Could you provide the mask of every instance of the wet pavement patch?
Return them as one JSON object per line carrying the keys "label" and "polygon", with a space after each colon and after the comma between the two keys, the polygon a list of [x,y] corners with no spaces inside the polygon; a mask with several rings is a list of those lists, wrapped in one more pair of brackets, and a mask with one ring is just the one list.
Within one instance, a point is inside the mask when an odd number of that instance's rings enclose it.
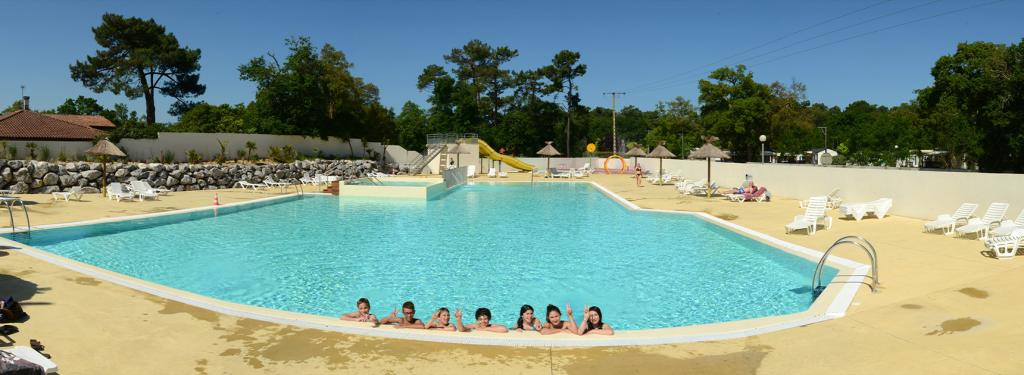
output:
{"label": "wet pavement patch", "polygon": [[981,322],[969,317],[948,320],[941,323],[940,328],[925,334],[930,336],[950,334],[968,331],[982,324]]}
{"label": "wet pavement patch", "polygon": [[986,299],[990,294],[986,291],[971,287],[961,289],[957,291],[971,297],[981,299]]}

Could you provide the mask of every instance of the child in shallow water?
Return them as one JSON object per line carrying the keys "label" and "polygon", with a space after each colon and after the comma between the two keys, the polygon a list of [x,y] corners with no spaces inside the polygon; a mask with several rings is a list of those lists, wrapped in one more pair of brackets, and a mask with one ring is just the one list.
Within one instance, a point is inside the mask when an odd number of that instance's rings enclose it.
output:
{"label": "child in shallow water", "polygon": [[592,334],[603,335],[612,335],[615,333],[609,324],[603,322],[603,317],[600,308],[596,306],[587,308],[585,305],[584,318],[579,328],[579,334],[582,335]]}
{"label": "child in shallow water", "polygon": [[370,313],[370,303],[367,298],[359,298],[357,301],[357,310],[349,313],[344,314],[339,318],[345,321],[368,322],[372,323],[375,325],[379,324],[377,317]]}
{"label": "child in shallow water", "polygon": [[475,314],[477,322],[475,324],[463,325],[462,318],[462,313],[461,309],[456,309],[456,320],[457,330],[460,332],[468,332],[473,330],[503,333],[508,332],[507,327],[499,324],[491,324],[490,321],[492,316],[490,310],[486,308],[478,308]]}
{"label": "child in shallow water", "polygon": [[450,323],[450,314],[449,310],[445,307],[440,307],[432,316],[425,325],[426,329],[442,330],[451,331],[455,331],[455,326]]}
{"label": "child in shallow water", "polygon": [[521,307],[520,316],[516,324],[515,330],[520,331],[540,331],[542,327],[540,321],[535,316],[533,307],[527,304],[526,304]]}
{"label": "child in shallow water", "polygon": [[566,313],[571,318],[567,321],[561,320],[562,316],[561,312],[557,306],[549,304],[547,307],[546,315],[547,321],[539,332],[543,335],[563,333],[579,334],[574,320],[572,317],[572,309],[567,303],[566,308]]}

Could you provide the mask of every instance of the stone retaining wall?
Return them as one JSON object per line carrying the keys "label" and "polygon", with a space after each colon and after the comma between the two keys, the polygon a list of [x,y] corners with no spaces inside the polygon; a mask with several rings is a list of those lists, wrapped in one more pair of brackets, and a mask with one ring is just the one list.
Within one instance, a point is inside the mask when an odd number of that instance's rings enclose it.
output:
{"label": "stone retaining wall", "polygon": [[[152,186],[176,191],[232,188],[238,181],[261,182],[268,177],[278,181],[295,182],[304,175],[312,176],[319,174],[338,176],[344,179],[362,177],[376,170],[375,162],[366,160],[316,160],[312,161],[300,161],[284,164],[250,164],[246,163],[206,164],[176,163],[172,164],[150,163],[107,163],[107,183],[145,180]],[[86,193],[99,193],[102,173],[101,163],[83,162],[54,163],[39,161],[11,160],[0,160],[0,189],[12,190],[16,193],[38,193],[47,194],[58,191],[67,191],[76,186],[81,186]]]}

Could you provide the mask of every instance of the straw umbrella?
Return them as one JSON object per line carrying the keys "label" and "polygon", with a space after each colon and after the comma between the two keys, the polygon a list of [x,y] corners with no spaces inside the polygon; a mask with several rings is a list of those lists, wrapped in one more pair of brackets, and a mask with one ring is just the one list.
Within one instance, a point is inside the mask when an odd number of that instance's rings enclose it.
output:
{"label": "straw umbrella", "polygon": [[85,153],[88,155],[98,156],[100,158],[102,165],[102,185],[101,193],[106,194],[106,170],[105,165],[107,161],[107,157],[115,157],[122,158],[128,156],[106,138],[98,142]]}
{"label": "straw umbrella", "polygon": [[675,154],[671,153],[668,149],[664,147],[664,140],[658,146],[647,155],[647,157],[659,158],[659,170],[658,175],[659,185],[662,178],[662,164],[664,158],[672,158],[676,156]]}
{"label": "straw umbrella", "polygon": [[548,175],[550,175],[550,157],[555,156],[561,155],[560,152],[555,149],[552,145],[553,141],[546,141],[546,146],[537,152],[538,155],[547,156],[547,168],[546,170]]}
{"label": "straw umbrella", "polygon": [[460,167],[461,155],[470,153],[463,147],[461,142],[459,142],[453,147],[448,149],[448,153],[449,155],[453,154],[457,154],[457,159],[456,168]]}
{"label": "straw umbrella", "polygon": [[[689,155],[689,159],[707,159],[707,182],[710,187],[711,181],[711,158],[727,159],[730,158],[726,153],[712,144],[712,142],[716,141],[717,137],[710,136],[705,138],[706,143],[696,151]],[[711,192],[710,188],[707,190],[707,197],[710,198]]]}
{"label": "straw umbrella", "polygon": [[634,157],[634,166],[638,164],[637,159],[637,158],[641,156],[645,156],[648,154],[638,145],[632,148],[627,152],[623,155],[628,157],[630,156]]}

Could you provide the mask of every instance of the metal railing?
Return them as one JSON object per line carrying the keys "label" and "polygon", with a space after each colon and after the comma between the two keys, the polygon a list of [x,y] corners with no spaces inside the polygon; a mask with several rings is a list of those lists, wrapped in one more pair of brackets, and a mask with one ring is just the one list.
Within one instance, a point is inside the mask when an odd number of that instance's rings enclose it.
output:
{"label": "metal railing", "polygon": [[478,134],[474,133],[436,133],[427,135],[427,145],[442,144],[452,144],[456,143],[460,140],[467,142],[478,139]]}
{"label": "metal railing", "polygon": [[877,293],[879,281],[878,277],[877,256],[877,252],[870,242],[858,236],[851,235],[842,237],[834,242],[826,251],[818,263],[812,278],[811,285],[812,291],[816,297],[825,289],[821,284],[821,278],[825,263],[833,250],[839,246],[845,244],[850,244],[858,247],[865,251],[869,257],[871,262],[872,282],[870,286],[873,293]]}
{"label": "metal railing", "polygon": [[31,231],[31,224],[29,216],[26,205],[20,198],[12,197],[0,197],[0,204],[2,204],[8,208],[12,233],[16,233],[16,228],[13,215],[13,206],[17,204],[22,206],[25,215],[27,228],[26,231],[30,233]]}
{"label": "metal railing", "polygon": [[415,175],[422,173],[423,168],[439,155],[447,148],[447,144],[428,144],[427,155],[413,165],[409,172]]}

